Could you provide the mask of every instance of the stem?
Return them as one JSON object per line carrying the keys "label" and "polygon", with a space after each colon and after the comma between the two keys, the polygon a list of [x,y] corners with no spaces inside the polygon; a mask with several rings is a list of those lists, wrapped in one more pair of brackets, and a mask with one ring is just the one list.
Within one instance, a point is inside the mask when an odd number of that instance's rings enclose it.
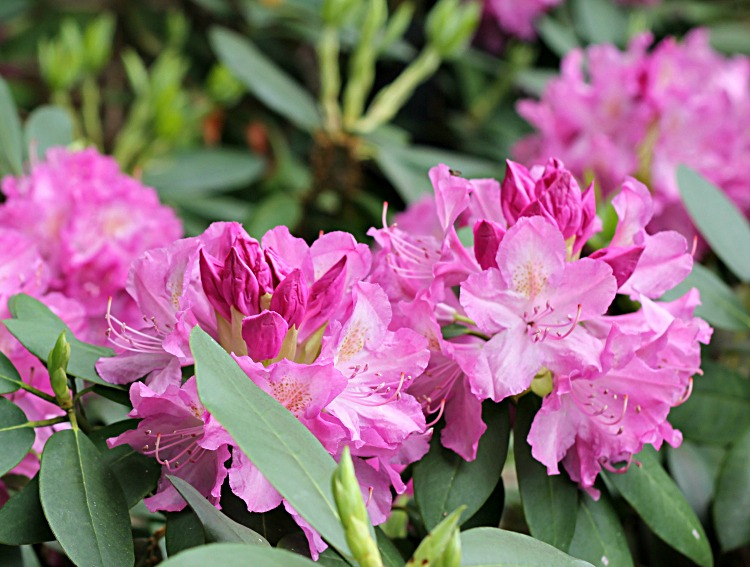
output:
{"label": "stem", "polygon": [[83,81],[81,94],[82,96],[82,114],[83,124],[87,137],[91,141],[101,150],[103,149],[103,140],[101,120],[99,113],[101,97],[99,88],[94,77],[89,74]]}
{"label": "stem", "polygon": [[27,427],[42,427],[54,425],[67,421],[67,416],[60,416],[53,418],[43,420],[28,422],[23,426]]}
{"label": "stem", "polygon": [[458,313],[454,313],[454,322],[458,323],[462,323],[473,326],[476,326],[476,323],[471,319]]}
{"label": "stem", "polygon": [[13,383],[19,386],[19,388],[29,392],[46,401],[53,404],[57,405],[57,401],[55,397],[44,392],[40,390],[21,381],[9,380]]}
{"label": "stem", "polygon": [[80,398],[86,394],[92,391],[94,391],[94,385],[87,387],[82,390],[73,396],[73,404],[77,403]]}
{"label": "stem", "polygon": [[339,64],[339,43],[338,30],[331,26],[326,26],[323,32],[317,48],[320,70],[321,92],[321,102],[325,117],[325,129],[330,132],[338,132],[341,128],[341,112],[338,102],[338,97],[341,84]]}

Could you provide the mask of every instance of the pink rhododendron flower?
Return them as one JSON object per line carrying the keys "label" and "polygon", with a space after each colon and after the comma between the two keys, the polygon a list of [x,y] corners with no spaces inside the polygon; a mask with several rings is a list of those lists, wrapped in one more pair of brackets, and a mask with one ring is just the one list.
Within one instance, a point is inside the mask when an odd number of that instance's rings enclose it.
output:
{"label": "pink rhododendron flower", "polygon": [[560,4],[563,0],[484,0],[484,10],[485,20],[492,21],[502,34],[515,36],[527,40],[534,39],[536,35],[534,27],[535,20],[545,12]]}
{"label": "pink rhododendron flower", "polygon": [[108,298],[111,297],[120,312],[132,308],[124,289],[130,263],[148,249],[168,244],[181,235],[180,223],[172,210],[160,204],[155,191],[122,173],[113,158],[101,155],[93,148],[80,151],[71,151],[64,148],[51,148],[45,161],[33,164],[29,174],[21,177],[4,177],[1,188],[7,199],[0,207],[0,222],[4,227],[16,229],[29,237],[36,245],[49,268],[50,291],[58,291],[82,303],[90,319],[86,339],[100,343],[104,342],[102,330]]}

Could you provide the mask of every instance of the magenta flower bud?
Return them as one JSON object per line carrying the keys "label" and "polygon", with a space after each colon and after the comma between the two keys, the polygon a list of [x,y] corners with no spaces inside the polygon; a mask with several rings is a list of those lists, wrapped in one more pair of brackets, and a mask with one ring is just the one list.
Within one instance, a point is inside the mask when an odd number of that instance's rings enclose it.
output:
{"label": "magenta flower bud", "polygon": [[301,270],[295,269],[278,285],[274,292],[271,300],[270,309],[280,314],[286,321],[291,328],[293,326],[299,328],[304,317],[310,292]]}
{"label": "magenta flower bud", "polygon": [[205,254],[204,250],[200,250],[199,259],[201,282],[204,291],[212,307],[227,321],[231,320],[230,305],[225,301],[221,283],[221,266],[211,257]]}
{"label": "magenta flower bud", "polygon": [[496,260],[496,254],[505,231],[494,222],[485,220],[478,220],[473,229],[474,239],[474,252],[477,260],[483,270],[490,268],[498,268]]}
{"label": "magenta flower bud", "polygon": [[552,158],[546,167],[542,176],[537,182],[535,189],[537,200],[533,202],[522,212],[521,216],[544,216],[556,224],[566,240],[575,235],[581,227],[582,213],[581,190],[571,173],[563,168],[562,163]]}
{"label": "magenta flower bud", "polygon": [[242,337],[247,345],[248,355],[254,360],[258,362],[276,357],[280,350],[288,329],[287,323],[281,315],[272,311],[263,311],[262,313],[244,318],[242,322]]}
{"label": "magenta flower bud", "polygon": [[597,250],[588,257],[590,258],[603,261],[609,265],[612,269],[617,282],[618,289],[631,277],[646,246],[640,246],[634,245],[629,247],[611,246]]}
{"label": "magenta flower bud", "polygon": [[533,200],[535,183],[529,171],[524,166],[506,159],[507,166],[506,173],[501,186],[501,207],[504,216],[509,225],[515,224],[522,212]]}
{"label": "magenta flower bud", "polygon": [[345,255],[311,286],[305,319],[305,331],[301,334],[305,336],[308,332],[313,332],[325,323],[338,306],[344,291],[347,272],[347,257]]}
{"label": "magenta flower bud", "polygon": [[233,247],[227,256],[222,273],[222,280],[224,300],[244,315],[253,315],[259,313],[259,282],[254,272],[241,256],[237,248]]}

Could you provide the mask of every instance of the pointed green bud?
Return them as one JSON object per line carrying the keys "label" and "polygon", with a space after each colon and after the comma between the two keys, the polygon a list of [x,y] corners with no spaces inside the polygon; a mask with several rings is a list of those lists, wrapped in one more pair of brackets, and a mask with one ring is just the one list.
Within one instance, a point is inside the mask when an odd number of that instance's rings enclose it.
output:
{"label": "pointed green bud", "polygon": [[[405,567],[414,567],[446,565],[453,567],[460,563],[460,540],[457,549],[455,541],[461,515],[466,508],[465,504],[454,511],[432,530],[416,549],[412,557]],[[440,563],[448,552],[446,559],[450,559],[454,563]],[[455,563],[456,552],[459,557],[459,562]]]}
{"label": "pointed green bud", "polygon": [[70,346],[66,338],[66,332],[62,331],[48,357],[47,365],[50,377],[51,385],[56,398],[61,408],[66,410],[72,407],[72,400],[68,386],[67,375],[66,373],[71,351]]}
{"label": "pointed green bud", "polygon": [[332,482],[333,495],[344,529],[347,542],[354,557],[361,567],[382,567],[383,565],[371,525],[361,493],[348,447],[345,447],[339,464],[333,475]]}
{"label": "pointed green bud", "polygon": [[452,531],[452,536],[443,554],[435,565],[435,567],[460,567],[461,561],[461,546],[460,531],[457,526]]}
{"label": "pointed green bud", "polygon": [[481,16],[481,5],[477,2],[464,3],[459,0],[440,0],[434,7],[428,15],[426,25],[426,31],[429,44],[433,46],[444,59],[456,58],[466,47],[473,36]]}
{"label": "pointed green bud", "polygon": [[113,15],[108,12],[99,16],[86,26],[83,36],[84,56],[84,66],[87,72],[91,74],[98,73],[105,64],[109,61],[111,54],[111,50],[115,28],[115,19]]}

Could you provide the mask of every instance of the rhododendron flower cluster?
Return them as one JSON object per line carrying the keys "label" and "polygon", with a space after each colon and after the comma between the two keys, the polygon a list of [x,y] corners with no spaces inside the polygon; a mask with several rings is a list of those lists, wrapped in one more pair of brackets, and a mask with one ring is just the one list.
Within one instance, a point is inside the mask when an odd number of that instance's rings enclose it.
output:
{"label": "rhododendron flower cluster", "polygon": [[[502,185],[493,180],[464,180],[443,165],[430,171],[436,194],[400,217],[397,223],[371,232],[381,247],[375,254],[372,278],[390,280],[386,289],[395,308],[430,340],[431,356],[425,378],[409,386],[428,413],[445,412],[446,420],[441,443],[472,460],[482,431],[479,401],[489,398],[497,402],[532,391],[545,399],[528,436],[533,456],[547,466],[549,474],[558,474],[560,461],[575,482],[596,497],[594,482],[602,467],[620,471],[647,442],[658,448],[664,440],[678,446],[682,437],[666,421],[669,409],[687,399],[693,374],[700,372],[700,343],[708,343],[712,330],[692,313],[699,300],[695,291],[671,303],[653,301],[685,278],[693,266],[686,240],[676,232],[647,233],[654,207],[648,189],[630,177],[612,202],[620,220],[609,245],[581,258],[585,243],[602,225],[595,213],[593,186],[582,192],[571,173],[554,158],[544,167],[526,168],[511,161]],[[617,294],[625,294],[642,306],[632,312],[618,313],[612,305]],[[439,327],[459,323],[466,334],[443,340]],[[462,245],[459,233],[474,235],[472,246]]]}
{"label": "rhododendron flower cluster", "polygon": [[484,16],[486,25],[490,23],[504,34],[518,37],[527,40],[533,39],[536,35],[534,23],[537,18],[550,9],[560,4],[563,0],[484,0]]}
{"label": "rhododendron flower cluster", "polygon": [[611,45],[597,45],[572,51],[563,59],[561,76],[549,83],[540,101],[525,100],[519,103],[518,110],[538,131],[518,143],[513,153],[525,163],[543,164],[551,156],[560,157],[578,178],[594,177],[604,196],[611,195],[628,175],[638,177],[653,192],[654,214],[649,228],[654,231],[665,229],[678,230],[692,241],[696,231],[681,203],[676,178],[676,168],[681,162],[695,169],[721,188],[746,214],[750,214],[750,187],[743,166],[750,156],[750,59],[742,56],[727,58],[711,50],[706,30],[697,30],[689,33],[681,43],[670,37],[649,50],[652,39],[647,34],[635,38],[624,53]]}

